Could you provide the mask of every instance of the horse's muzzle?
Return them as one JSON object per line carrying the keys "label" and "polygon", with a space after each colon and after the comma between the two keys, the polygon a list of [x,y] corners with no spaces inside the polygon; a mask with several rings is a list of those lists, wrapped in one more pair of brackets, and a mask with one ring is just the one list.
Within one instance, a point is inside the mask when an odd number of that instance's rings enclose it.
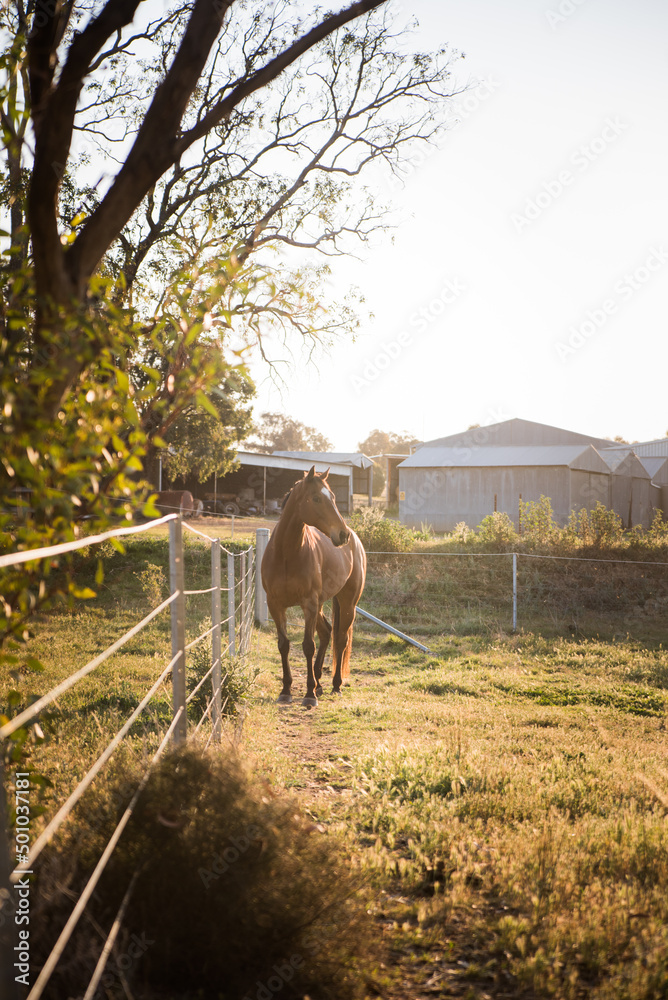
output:
{"label": "horse's muzzle", "polygon": [[343,529],[337,532],[333,531],[330,536],[333,543],[336,547],[346,544],[350,537],[350,531]]}

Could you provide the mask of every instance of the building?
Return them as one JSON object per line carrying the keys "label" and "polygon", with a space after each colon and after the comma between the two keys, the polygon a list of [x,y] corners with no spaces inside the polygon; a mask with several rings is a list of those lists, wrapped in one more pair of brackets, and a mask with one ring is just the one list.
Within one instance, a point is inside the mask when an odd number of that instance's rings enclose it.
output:
{"label": "building", "polygon": [[247,512],[258,513],[271,513],[279,510],[281,500],[299,478],[313,466],[320,474],[329,468],[328,482],[334,494],[338,508],[344,514],[351,513],[353,508],[353,465],[347,464],[278,455],[239,451],[237,455],[237,468],[223,476],[215,476],[201,484],[191,477],[179,478],[179,482],[197,498],[205,502],[207,508],[230,514]]}
{"label": "building", "polygon": [[343,465],[351,467],[352,473],[353,493],[366,495],[370,506],[372,504],[373,492],[373,460],[361,453],[349,453],[327,452],[323,453],[296,451],[275,451],[272,455],[288,458],[294,458],[311,462],[315,462],[334,465]]}
{"label": "building", "polygon": [[[636,524],[648,527],[659,504],[665,500],[663,489],[635,451],[638,447],[614,445],[612,441],[525,420],[515,419],[429,441],[399,464],[399,517],[402,522],[417,527],[422,523],[430,524],[436,531],[450,531],[461,521],[475,528],[484,517],[496,510],[506,512],[518,528],[520,501],[538,501],[542,495],[550,499],[557,523],[565,526],[572,510],[594,509],[599,502],[619,513],[626,528]],[[653,442],[659,458],[661,442]]]}

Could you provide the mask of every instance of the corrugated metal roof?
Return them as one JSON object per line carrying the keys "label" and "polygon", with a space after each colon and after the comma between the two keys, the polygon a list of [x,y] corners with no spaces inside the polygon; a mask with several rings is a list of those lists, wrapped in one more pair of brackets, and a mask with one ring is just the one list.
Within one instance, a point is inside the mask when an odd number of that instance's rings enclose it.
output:
{"label": "corrugated metal roof", "polygon": [[314,465],[317,472],[324,472],[329,468],[331,473],[349,478],[351,474],[351,465],[315,461],[310,458],[308,460],[260,453],[239,451],[236,456],[241,465],[269,468],[287,469],[299,472],[308,471]]}
{"label": "corrugated metal roof", "polygon": [[497,423],[473,428],[462,432],[425,442],[424,447],[526,447],[543,446],[547,447],[591,444],[600,449],[610,443],[607,439],[600,438],[520,418],[514,418]]}
{"label": "corrugated metal roof", "polygon": [[362,453],[321,453],[302,451],[274,451],[273,455],[289,458],[295,458],[327,463],[328,462],[350,465],[364,469],[373,466],[373,461]]}
{"label": "corrugated metal roof", "polygon": [[635,442],[631,444],[623,444],[616,443],[607,448],[598,450],[609,452],[617,452],[621,454],[627,454],[632,451],[636,453],[640,458],[645,457],[661,457],[668,458],[668,437],[643,442]]}
{"label": "corrugated metal roof", "polygon": [[632,450],[622,451],[603,450],[599,453],[613,473],[620,475],[634,476],[637,478],[649,478],[649,474],[646,468],[637,455]]}
{"label": "corrugated metal roof", "polygon": [[465,448],[439,447],[423,447],[400,464],[399,468],[435,468],[556,466],[579,467],[585,466],[593,471],[607,471],[607,466],[595,448],[591,445],[574,444],[550,446],[495,446]]}

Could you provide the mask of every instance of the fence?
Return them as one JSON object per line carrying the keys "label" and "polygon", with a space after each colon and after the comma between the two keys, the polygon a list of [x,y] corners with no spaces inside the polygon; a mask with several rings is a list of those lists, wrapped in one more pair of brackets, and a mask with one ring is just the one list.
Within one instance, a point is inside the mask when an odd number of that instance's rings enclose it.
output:
{"label": "fence", "polygon": [[[4,742],[109,658],[163,612],[170,608],[172,657],[127,720],[62,805],[30,846],[29,772],[17,771],[13,779],[17,818],[13,841],[18,865],[12,872],[10,840],[4,840],[6,817],[0,814],[0,997],[15,1000],[18,981],[29,985],[29,931],[22,935],[19,925],[29,926],[30,878],[40,854],[110,758],[164,683],[172,675],[172,720],[142,779],[101,856],[45,964],[29,992],[26,1000],[39,1000],[133,812],[151,771],[170,742],[183,743],[188,733],[187,707],[206,682],[211,680],[211,695],[205,710],[194,729],[197,733],[208,719],[212,724],[207,744],[222,737],[224,664],[249,653],[254,615],[255,555],[253,547],[238,553],[231,552],[214,539],[185,522],[176,514],[169,514],[145,525],[119,529],[69,543],[0,557],[0,568],[55,556],[166,524],[169,530],[170,595],[106,649],[0,728],[0,797],[4,814]],[[208,541],[211,548],[211,587],[201,590],[186,590],[185,582],[183,528]],[[199,594],[211,594],[211,627],[186,644],[187,597]],[[110,955],[135,883],[131,880],[83,999],[93,999]],[[211,666],[188,695],[186,679],[186,657],[189,650],[211,636]],[[221,586],[221,555],[226,555],[226,587]],[[24,913],[29,918],[16,923],[14,918]],[[10,928],[15,928],[16,940],[12,940]]]}
{"label": "fence", "polygon": [[[606,639],[626,635],[643,639],[664,639],[668,609],[668,562],[552,556],[526,553],[369,553],[363,605],[379,617],[402,631],[423,635],[483,633],[523,630],[552,634],[598,635]],[[362,632],[375,629],[359,618],[355,628]]]}

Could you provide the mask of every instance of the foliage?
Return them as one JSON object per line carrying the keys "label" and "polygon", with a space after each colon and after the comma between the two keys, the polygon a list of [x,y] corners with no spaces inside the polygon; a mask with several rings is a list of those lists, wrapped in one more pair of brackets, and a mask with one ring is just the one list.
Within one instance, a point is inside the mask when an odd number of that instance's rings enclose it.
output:
{"label": "foliage", "polygon": [[[109,990],[121,989],[121,981],[144,994],[168,990],[169,995],[219,995],[222,983],[228,996],[242,997],[279,974],[282,998],[296,1000],[308,994],[328,1000],[352,1000],[364,994],[364,968],[370,948],[366,915],[356,899],[358,884],[334,838],[325,838],[299,808],[250,775],[232,754],[206,754],[193,746],[169,752],[153,772],[91,904],[93,919],[108,928],[134,872],[140,873],[127,910],[116,954],[108,964],[103,983]],[[45,852],[31,914],[36,964],[42,963],[71,908],[70,895],[84,885],[102,849],[146,768],[140,760],[126,760],[113,779],[86,797],[76,816],[96,816],[94,826],[85,821],[65,831]],[[48,989],[55,1000],[84,992],[97,956],[91,952],[86,924],[76,930],[68,949],[68,962],[56,969]],[[120,961],[133,941],[146,942],[146,947],[133,949],[134,962]]]}
{"label": "foliage", "polygon": [[611,546],[621,541],[624,535],[622,518],[615,512],[605,507],[601,502],[597,501],[596,507],[590,511],[583,507],[579,512],[571,511],[565,533],[581,541],[586,544],[598,547],[605,546]]}
{"label": "foliage", "polygon": [[247,443],[247,449],[268,453],[276,451],[307,451],[319,453],[331,451],[333,447],[331,442],[314,428],[284,414],[273,412],[261,413],[260,420],[254,427],[253,439]]}
{"label": "foliage", "polygon": [[398,552],[409,551],[419,540],[427,540],[432,536],[429,528],[412,529],[391,518],[385,517],[383,512],[380,508],[369,506],[357,509],[348,520],[349,525],[358,535],[366,550]]}
{"label": "foliage", "polygon": [[496,511],[483,518],[478,527],[477,538],[485,547],[492,547],[501,551],[507,551],[513,548],[518,538],[513,522],[507,513]]}
{"label": "foliage", "polygon": [[[443,101],[449,90],[449,54],[405,54],[387,16],[373,13],[382,0],[365,0],[330,15],[319,9],[297,19],[289,4],[184,2],[158,15],[136,0],[27,4],[13,0],[3,6],[0,100],[5,158],[0,197],[7,221],[0,277],[0,388],[3,452],[0,468],[0,552],[47,546],[154,514],[145,483],[158,451],[171,443],[176,453],[165,459],[172,474],[190,470],[200,477],[229,467],[233,447],[247,430],[251,383],[243,364],[251,344],[267,359],[267,347],[290,334],[311,343],[352,327],[354,321],[346,301],[329,316],[322,310],[326,268],[306,263],[287,268],[282,257],[287,250],[344,252],[385,225],[380,206],[354,180],[374,160],[396,168],[411,145],[434,139],[446,125]],[[94,590],[77,586],[69,556],[1,572],[0,637],[24,641],[30,616],[57,600],[89,597]],[[102,185],[89,181],[101,152],[107,172]]]}
{"label": "foliage", "polygon": [[520,534],[529,542],[540,545],[549,544],[556,534],[558,527],[554,521],[552,508],[550,499],[542,494],[539,501],[528,501],[520,500],[519,508]]}
{"label": "foliage", "polygon": [[375,428],[363,441],[358,443],[358,450],[369,457],[387,454],[410,454],[412,449],[421,442],[419,440],[406,432],[399,434],[392,432],[385,432]]}
{"label": "foliage", "polygon": [[[223,715],[234,716],[240,713],[251,695],[258,673],[258,668],[249,662],[247,657],[238,656],[232,657],[224,656],[221,666],[221,698]],[[210,669],[213,661],[212,650],[212,636],[208,635],[188,652],[187,669],[190,689],[193,690]],[[189,704],[192,721],[198,723],[211,700],[212,683],[205,682]],[[213,627],[210,615],[200,621],[195,632],[189,639],[190,642]],[[222,636],[224,645],[226,634],[223,630]]]}

